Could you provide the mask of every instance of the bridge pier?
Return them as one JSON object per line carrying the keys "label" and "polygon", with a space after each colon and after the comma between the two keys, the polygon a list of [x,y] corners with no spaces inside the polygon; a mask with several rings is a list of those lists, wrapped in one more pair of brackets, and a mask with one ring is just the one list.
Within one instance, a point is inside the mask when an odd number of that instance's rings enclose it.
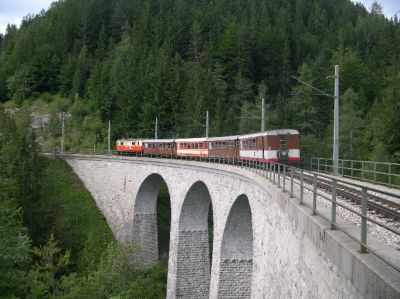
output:
{"label": "bridge pier", "polygon": [[221,254],[219,291],[218,298],[239,298],[251,298],[251,288],[253,268],[253,235],[251,209],[246,195],[241,195],[233,205],[227,220],[223,237]]}
{"label": "bridge pier", "polygon": [[146,178],[140,187],[136,197],[134,208],[133,229],[132,240],[137,247],[134,261],[146,267],[154,265],[159,261],[158,250],[157,216],[156,210],[157,202],[157,198],[161,184],[164,182],[163,178],[157,174],[152,174]]}
{"label": "bridge pier", "polygon": [[209,210],[211,203],[211,198],[206,186],[201,182],[196,182],[189,190],[184,200],[179,221],[179,229],[177,259],[176,286],[176,298],[208,298],[210,287],[210,262],[208,220]]}

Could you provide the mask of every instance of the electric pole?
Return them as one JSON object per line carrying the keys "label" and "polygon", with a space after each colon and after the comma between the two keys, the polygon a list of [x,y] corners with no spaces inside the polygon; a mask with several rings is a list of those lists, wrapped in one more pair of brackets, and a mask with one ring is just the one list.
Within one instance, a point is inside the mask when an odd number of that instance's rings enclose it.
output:
{"label": "electric pole", "polygon": [[206,138],[208,138],[209,130],[209,111],[206,111]]}
{"label": "electric pole", "polygon": [[339,173],[339,169],[338,171],[339,165],[339,112],[339,65],[335,65],[335,77],[334,98],[334,128],[333,155],[333,175],[338,175]]}
{"label": "electric pole", "polygon": [[155,125],[155,139],[158,139],[158,119],[156,116]]}
{"label": "electric pole", "polygon": [[262,98],[261,111],[261,131],[262,133],[265,129],[265,102],[264,98]]}
{"label": "electric pole", "polygon": [[62,112],[62,129],[61,144],[61,153],[65,152],[64,151],[64,137],[65,129],[64,116],[64,112]]}
{"label": "electric pole", "polygon": [[110,121],[109,119],[108,128],[108,153],[110,156],[111,152],[111,143],[110,145],[111,141],[110,139],[111,135],[111,128]]}

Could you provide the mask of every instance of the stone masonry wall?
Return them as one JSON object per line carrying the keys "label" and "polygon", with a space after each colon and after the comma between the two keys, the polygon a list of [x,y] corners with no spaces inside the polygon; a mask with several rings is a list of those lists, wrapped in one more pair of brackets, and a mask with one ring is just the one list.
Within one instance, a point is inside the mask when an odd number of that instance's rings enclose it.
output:
{"label": "stone masonry wall", "polygon": [[133,225],[133,240],[136,246],[138,246],[136,256],[135,262],[144,266],[149,266],[153,265],[158,262],[158,254],[157,231],[157,215],[155,214],[135,213]]}
{"label": "stone masonry wall", "polygon": [[251,290],[252,264],[252,259],[248,260],[222,260],[220,267],[220,282],[218,298],[223,299],[242,299],[251,298]]}
{"label": "stone masonry wall", "polygon": [[179,236],[177,273],[176,294],[176,298],[180,298],[184,299],[189,298],[208,298],[209,294],[210,276],[210,263],[208,245],[208,231],[180,231]]}

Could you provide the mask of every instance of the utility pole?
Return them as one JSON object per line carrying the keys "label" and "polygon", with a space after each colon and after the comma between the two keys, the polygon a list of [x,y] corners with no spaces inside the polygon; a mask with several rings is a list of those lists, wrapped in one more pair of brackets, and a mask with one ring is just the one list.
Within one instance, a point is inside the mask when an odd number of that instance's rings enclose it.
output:
{"label": "utility pole", "polygon": [[206,114],[206,138],[208,138],[209,132],[209,112],[207,109]]}
{"label": "utility pole", "polygon": [[264,132],[265,128],[265,102],[264,98],[262,98],[261,111],[261,132]]}
{"label": "utility pole", "polygon": [[110,121],[109,119],[108,128],[108,153],[110,156],[111,152],[111,126]]}
{"label": "utility pole", "polygon": [[158,139],[158,119],[156,116],[155,125],[155,139]]}
{"label": "utility pole", "polygon": [[[335,65],[334,95],[328,94],[313,86],[308,83],[303,81],[296,77],[293,76],[291,77],[300,83],[305,85],[318,92],[319,93],[314,95],[321,95],[329,97],[334,99],[334,121],[333,144],[333,175],[335,176],[339,175],[339,111],[339,65]],[[331,78],[329,75],[327,78]]]}
{"label": "utility pole", "polygon": [[61,153],[65,152],[64,151],[64,137],[65,129],[64,116],[64,112],[62,112],[62,129],[61,144]]}
{"label": "utility pole", "polygon": [[338,175],[339,173],[339,169],[338,171],[339,165],[339,112],[339,65],[335,65],[335,77],[334,98],[334,124],[333,157],[333,175]]}

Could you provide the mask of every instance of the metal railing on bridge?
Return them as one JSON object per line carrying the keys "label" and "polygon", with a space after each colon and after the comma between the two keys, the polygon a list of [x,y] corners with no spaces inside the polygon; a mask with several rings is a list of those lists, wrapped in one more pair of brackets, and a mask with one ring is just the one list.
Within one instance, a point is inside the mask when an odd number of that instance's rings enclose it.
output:
{"label": "metal railing on bridge", "polygon": [[[400,163],[392,163],[368,161],[352,160],[339,159],[339,172],[342,176],[386,185],[398,188],[400,187]],[[320,172],[331,173],[333,172],[333,159],[312,157],[310,164],[311,170]]]}
{"label": "metal railing on bridge", "polygon": [[[309,206],[311,215],[319,215],[330,222],[330,230],[340,230],[360,245],[360,253],[371,253],[379,258],[396,270],[400,272],[400,266],[389,260],[368,245],[367,234],[367,227],[372,223],[383,229],[388,233],[400,238],[400,231],[398,227],[393,227],[367,214],[367,209],[376,208],[376,201],[367,198],[371,196],[380,196],[394,198],[400,203],[400,197],[396,194],[369,187],[342,179],[282,164],[257,161],[241,160],[217,157],[195,157],[163,155],[145,155],[142,153],[131,153],[128,155],[121,155],[140,158],[162,158],[224,164],[247,169],[267,179],[272,183],[278,186],[284,192],[288,192],[290,198],[297,198],[299,205]],[[353,230],[349,230],[347,225],[341,226],[337,221],[337,211],[339,207],[351,213],[359,219],[360,229],[357,236]],[[344,197],[344,188],[353,188],[353,196],[358,199],[358,204],[351,206],[340,199]],[[61,155],[78,154],[83,154],[97,156],[102,155],[118,155],[114,150],[111,154],[106,152],[78,151],[80,152],[56,153]],[[321,205],[322,201],[328,202],[329,214],[323,213],[321,209]],[[400,214],[393,212],[393,217],[397,219],[397,224],[400,219]],[[320,162],[319,167],[319,172],[324,171],[321,167],[326,165]],[[305,196],[308,191],[310,196]]]}

